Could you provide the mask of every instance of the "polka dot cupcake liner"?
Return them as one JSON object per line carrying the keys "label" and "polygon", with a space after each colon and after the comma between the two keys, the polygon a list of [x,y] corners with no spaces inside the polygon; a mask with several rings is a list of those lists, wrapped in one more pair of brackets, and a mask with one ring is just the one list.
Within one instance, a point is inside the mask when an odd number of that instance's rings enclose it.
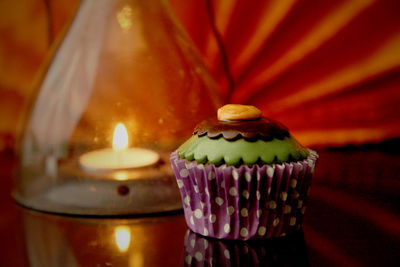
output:
{"label": "polka dot cupcake liner", "polygon": [[185,217],[188,227],[194,232],[206,236],[222,239],[247,240],[254,238],[272,238],[286,235],[300,228],[306,208],[308,191],[310,186],[312,175],[318,156],[315,151],[310,150],[310,154],[305,160],[288,163],[265,165],[242,166],[238,167],[222,165],[217,167],[211,164],[202,164],[184,159],[180,159],[176,152],[172,153],[170,158],[182,199]]}
{"label": "polka dot cupcake liner", "polygon": [[228,240],[223,240],[206,238],[188,230],[185,237],[184,246],[184,252],[182,258],[182,262],[181,266],[309,266],[304,237],[303,232],[283,238],[271,240],[264,240],[260,242],[248,242]]}

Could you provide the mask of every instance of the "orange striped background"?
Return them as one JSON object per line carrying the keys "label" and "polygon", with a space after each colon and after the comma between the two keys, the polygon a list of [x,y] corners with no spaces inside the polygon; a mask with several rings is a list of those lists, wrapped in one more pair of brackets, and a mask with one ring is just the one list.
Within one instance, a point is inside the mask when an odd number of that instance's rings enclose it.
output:
{"label": "orange striped background", "polygon": [[[283,122],[302,143],[309,146],[336,146],[376,142],[400,136],[400,19],[398,15],[400,0],[338,0],[328,1],[306,0],[300,1],[258,0],[216,1],[209,0],[195,1],[171,0],[172,8],[189,33],[219,85],[226,102],[254,104],[261,108],[265,114]],[[78,0],[7,0],[0,3],[0,150],[12,149],[27,102],[30,98],[32,82],[52,42],[67,21],[73,15]]]}

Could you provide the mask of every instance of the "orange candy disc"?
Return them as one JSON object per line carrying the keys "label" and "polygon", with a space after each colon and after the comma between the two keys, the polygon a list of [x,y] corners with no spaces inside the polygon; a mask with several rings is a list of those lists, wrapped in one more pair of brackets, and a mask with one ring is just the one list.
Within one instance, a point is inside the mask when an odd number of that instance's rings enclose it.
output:
{"label": "orange candy disc", "polygon": [[262,113],[259,109],[253,106],[249,105],[232,104],[228,104],[218,109],[217,116],[218,114],[218,120],[226,121],[224,120],[232,121],[236,121],[249,120],[256,119],[261,117]]}

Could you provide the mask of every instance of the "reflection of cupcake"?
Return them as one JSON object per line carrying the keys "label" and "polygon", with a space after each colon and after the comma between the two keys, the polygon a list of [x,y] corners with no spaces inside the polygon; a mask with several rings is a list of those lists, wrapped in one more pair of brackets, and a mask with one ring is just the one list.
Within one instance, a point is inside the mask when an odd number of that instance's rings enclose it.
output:
{"label": "reflection of cupcake", "polygon": [[207,238],[200,236],[189,230],[185,236],[184,251],[182,259],[182,266],[273,266],[309,266],[306,248],[302,231],[296,232],[298,233],[283,238],[268,240],[254,240],[248,241],[222,240]]}
{"label": "reflection of cupcake", "polygon": [[288,131],[283,125],[261,116],[261,112],[253,106],[227,105],[218,110],[218,120],[214,119],[207,120],[197,125],[193,136],[182,145],[171,156],[171,161],[181,193],[186,221],[190,229],[199,234],[219,238],[234,239],[267,238],[283,236],[299,228],[304,214],[307,194],[315,164],[318,156],[314,151],[303,148],[290,135]]}

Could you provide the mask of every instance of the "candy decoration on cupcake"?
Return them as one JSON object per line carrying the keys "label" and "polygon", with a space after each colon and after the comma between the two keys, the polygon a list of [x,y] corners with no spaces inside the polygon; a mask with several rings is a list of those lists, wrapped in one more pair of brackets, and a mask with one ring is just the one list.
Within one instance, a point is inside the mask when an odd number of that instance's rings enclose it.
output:
{"label": "candy decoration on cupcake", "polygon": [[218,120],[223,121],[237,121],[250,120],[257,119],[261,118],[262,112],[257,108],[253,106],[247,105],[232,104],[228,104],[218,109],[217,114]]}
{"label": "candy decoration on cupcake", "polygon": [[249,141],[258,139],[269,140],[275,138],[282,139],[285,137],[289,137],[289,133],[286,127],[270,119],[262,118],[260,110],[253,106],[239,105],[233,104],[229,104],[222,107],[218,111],[218,119],[212,118],[204,121],[196,126],[194,134],[200,137],[207,136],[211,139],[217,139],[222,136],[226,140],[231,141],[242,138]]}
{"label": "candy decoration on cupcake", "polygon": [[252,238],[267,238],[283,236],[300,228],[307,201],[307,192],[309,188],[314,167],[318,156],[314,151],[302,147],[290,134],[287,128],[278,122],[262,116],[260,110],[252,106],[230,104],[218,109],[218,119],[212,118],[199,123],[195,128],[194,134],[171,155],[171,162],[181,194],[186,221],[190,229],[199,234],[219,238],[248,240]]}

